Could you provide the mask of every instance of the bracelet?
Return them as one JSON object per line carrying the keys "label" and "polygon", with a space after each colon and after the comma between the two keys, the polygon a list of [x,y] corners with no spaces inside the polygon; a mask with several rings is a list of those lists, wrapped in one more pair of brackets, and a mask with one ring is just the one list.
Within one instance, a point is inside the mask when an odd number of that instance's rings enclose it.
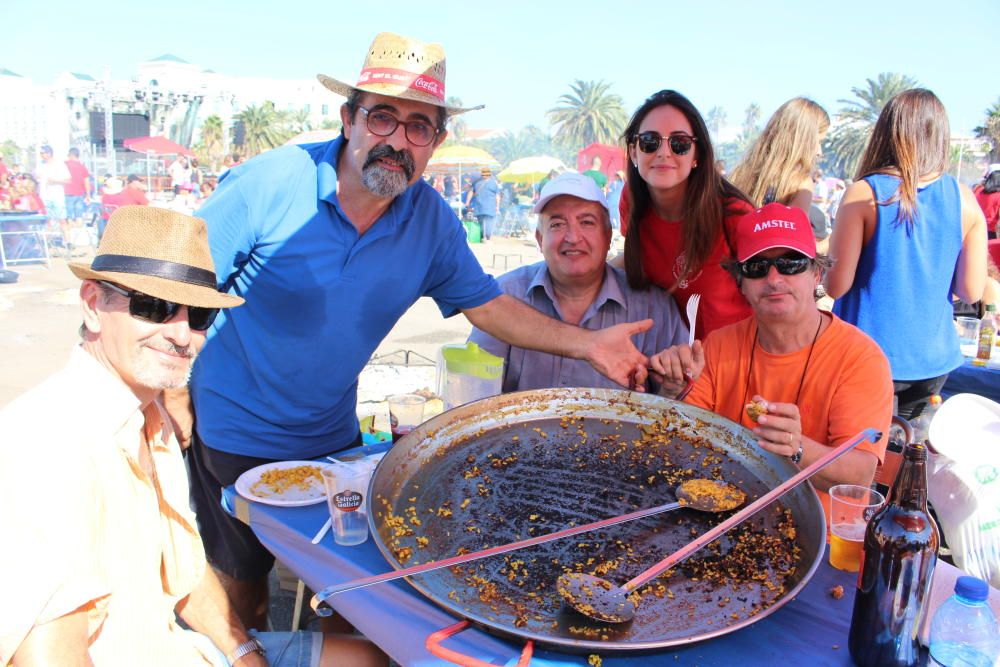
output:
{"label": "bracelet", "polygon": [[804,453],[804,449],[800,440],[797,451],[793,455],[789,457],[790,461],[794,464],[799,464],[802,458]]}
{"label": "bracelet", "polygon": [[231,666],[235,664],[239,659],[250,653],[257,653],[262,656],[266,656],[266,652],[262,644],[255,637],[251,637],[250,639],[236,647],[231,653],[225,657]]}

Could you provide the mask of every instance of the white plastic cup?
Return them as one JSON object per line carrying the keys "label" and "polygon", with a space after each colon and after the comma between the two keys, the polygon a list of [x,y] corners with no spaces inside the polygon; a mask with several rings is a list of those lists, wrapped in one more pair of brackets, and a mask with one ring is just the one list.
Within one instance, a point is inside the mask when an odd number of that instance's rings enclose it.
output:
{"label": "white plastic cup", "polygon": [[855,573],[860,569],[861,555],[866,527],[868,522],[885,500],[881,494],[867,487],[856,485],[845,484],[833,486],[829,491],[830,501],[830,564],[837,569]]}
{"label": "white plastic cup", "polygon": [[335,542],[340,545],[351,546],[365,542],[368,537],[368,504],[366,496],[373,469],[369,464],[359,464],[336,463],[323,468],[322,475],[326,489],[328,506],[331,516],[332,530]]}
{"label": "white plastic cup", "polygon": [[393,444],[422,423],[426,401],[425,397],[415,394],[400,394],[387,397],[392,438]]}
{"label": "white plastic cup", "polygon": [[959,338],[961,346],[977,345],[979,332],[981,321],[976,318],[962,316],[955,319],[955,325]]}

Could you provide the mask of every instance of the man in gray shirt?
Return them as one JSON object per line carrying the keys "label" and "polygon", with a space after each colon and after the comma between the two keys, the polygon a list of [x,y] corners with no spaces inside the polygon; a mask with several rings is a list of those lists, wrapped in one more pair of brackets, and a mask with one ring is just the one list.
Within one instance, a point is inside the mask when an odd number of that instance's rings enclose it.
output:
{"label": "man in gray shirt", "polygon": [[[655,286],[642,291],[629,288],[624,272],[609,265],[606,260],[611,241],[610,211],[604,195],[593,179],[581,174],[567,172],[547,182],[533,211],[539,215],[536,239],[545,259],[541,262],[513,270],[497,278],[502,290],[554,318],[589,329],[600,329],[615,324],[649,318],[655,322],[651,329],[634,337],[635,346],[650,358],[674,345],[686,345],[688,334],[673,297]],[[505,360],[503,392],[555,387],[590,387],[621,388],[578,360],[507,345],[475,327],[468,340]],[[673,396],[682,386],[660,387],[664,395]]]}

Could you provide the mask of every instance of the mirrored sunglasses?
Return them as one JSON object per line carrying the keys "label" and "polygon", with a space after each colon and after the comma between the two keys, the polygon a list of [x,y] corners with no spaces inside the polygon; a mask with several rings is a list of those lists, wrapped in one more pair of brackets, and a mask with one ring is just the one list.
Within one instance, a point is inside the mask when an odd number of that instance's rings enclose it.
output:
{"label": "mirrored sunglasses", "polygon": [[645,131],[636,135],[635,142],[640,151],[649,154],[655,153],[660,147],[663,141],[666,140],[671,152],[679,156],[687,154],[697,140],[696,137],[684,134],[672,134],[666,137],[655,131]]}
{"label": "mirrored sunglasses", "polygon": [[780,275],[794,275],[804,273],[810,266],[813,260],[798,253],[790,253],[774,258],[754,258],[738,264],[741,275],[746,278],[753,279],[763,278],[770,272],[770,267],[774,266]]}
{"label": "mirrored sunglasses", "polygon": [[[108,281],[100,280],[100,284],[123,296],[129,298],[129,314],[136,319],[161,324],[171,320],[184,304],[180,304],[132,290],[128,290]],[[219,308],[212,308],[188,306],[188,321],[191,330],[202,331],[206,330],[211,326],[219,312]]]}

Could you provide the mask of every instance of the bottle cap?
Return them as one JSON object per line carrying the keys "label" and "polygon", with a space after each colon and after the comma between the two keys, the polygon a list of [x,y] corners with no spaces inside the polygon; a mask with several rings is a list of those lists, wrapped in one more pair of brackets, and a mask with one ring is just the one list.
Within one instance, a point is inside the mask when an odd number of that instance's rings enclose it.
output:
{"label": "bottle cap", "polygon": [[988,597],[989,591],[989,587],[987,583],[981,579],[970,576],[961,576],[956,580],[955,587],[955,593],[960,596],[967,599],[978,602],[985,601]]}

